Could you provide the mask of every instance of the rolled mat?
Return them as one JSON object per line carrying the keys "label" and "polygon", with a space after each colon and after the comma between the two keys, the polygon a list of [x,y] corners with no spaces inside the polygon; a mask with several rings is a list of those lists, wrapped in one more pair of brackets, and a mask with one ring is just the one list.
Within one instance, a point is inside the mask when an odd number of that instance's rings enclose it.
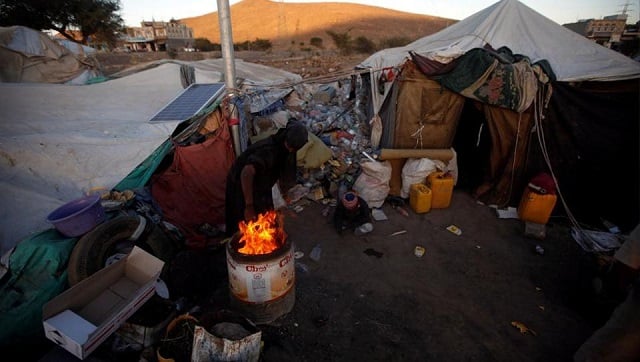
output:
{"label": "rolled mat", "polygon": [[426,158],[439,160],[447,162],[452,159],[454,155],[452,149],[381,149],[379,159],[384,160],[407,158]]}

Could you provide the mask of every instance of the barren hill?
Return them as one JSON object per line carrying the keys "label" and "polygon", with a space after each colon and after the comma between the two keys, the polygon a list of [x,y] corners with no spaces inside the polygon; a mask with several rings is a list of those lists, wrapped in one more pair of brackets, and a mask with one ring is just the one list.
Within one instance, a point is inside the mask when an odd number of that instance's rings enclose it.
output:
{"label": "barren hill", "polygon": [[[348,32],[352,39],[363,36],[377,44],[381,41],[396,38],[405,38],[411,41],[436,32],[456,22],[456,20],[425,15],[414,14],[370,6],[346,3],[287,3],[265,0],[244,0],[230,7],[234,43],[264,39],[270,40],[275,47],[281,49],[297,45],[308,45],[313,37],[321,38],[324,47],[335,47],[331,38],[327,33],[327,29],[339,34]],[[204,37],[215,43],[220,43],[218,13],[214,12],[203,15],[179,20],[194,30],[194,38]]]}

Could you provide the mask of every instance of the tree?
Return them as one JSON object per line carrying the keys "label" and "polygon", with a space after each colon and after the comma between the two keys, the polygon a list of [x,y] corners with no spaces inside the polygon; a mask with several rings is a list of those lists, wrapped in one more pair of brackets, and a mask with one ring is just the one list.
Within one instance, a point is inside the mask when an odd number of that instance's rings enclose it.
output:
{"label": "tree", "polygon": [[194,39],[194,47],[199,50],[202,51],[219,51],[222,49],[221,48],[220,44],[216,44],[212,43],[209,39],[202,37]]}
{"label": "tree", "polygon": [[251,49],[260,51],[264,51],[268,50],[272,48],[272,44],[270,40],[266,39],[256,38],[256,40],[252,42],[251,43]]}
{"label": "tree", "polygon": [[331,30],[325,31],[332,39],[337,47],[343,55],[347,55],[351,54],[353,50],[352,45],[352,40],[350,34],[349,36],[349,31],[342,33],[338,33]]}
{"label": "tree", "polygon": [[353,47],[356,52],[361,53],[371,53],[375,52],[376,48],[375,43],[369,39],[363,36],[360,36],[355,39]]}
{"label": "tree", "polygon": [[80,29],[82,36],[82,43],[87,44],[88,37],[92,36],[111,45],[115,44],[117,37],[117,33],[122,31],[123,25],[123,20],[117,13],[120,9],[119,0],[75,0],[76,5],[75,16],[75,25]]}
{"label": "tree", "polygon": [[380,43],[379,48],[382,49],[404,46],[410,43],[411,41],[409,38],[405,37],[392,37],[390,38],[386,38],[381,40]]}
{"label": "tree", "polygon": [[310,45],[314,46],[318,48],[323,48],[323,39],[319,37],[312,37],[310,40]]}
{"label": "tree", "polygon": [[24,0],[20,1],[12,0],[0,0],[0,26],[23,25],[38,30],[45,30],[52,29],[57,31],[62,35],[71,40],[76,40],[72,34],[72,30],[78,30],[82,36],[82,43],[86,44],[90,36],[113,45],[117,36],[117,32],[122,31],[123,21],[119,14],[120,6],[119,0]]}

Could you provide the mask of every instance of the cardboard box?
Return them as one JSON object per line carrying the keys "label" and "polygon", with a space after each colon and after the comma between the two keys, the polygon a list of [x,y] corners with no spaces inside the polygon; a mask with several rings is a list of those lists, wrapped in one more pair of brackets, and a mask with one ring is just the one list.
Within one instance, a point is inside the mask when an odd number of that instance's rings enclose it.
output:
{"label": "cardboard box", "polygon": [[135,246],[130,254],[117,262],[102,269],[57,296],[43,306],[43,323],[46,337],[79,358],[84,359],[112,334],[138,309],[155,293],[156,282],[165,262]]}

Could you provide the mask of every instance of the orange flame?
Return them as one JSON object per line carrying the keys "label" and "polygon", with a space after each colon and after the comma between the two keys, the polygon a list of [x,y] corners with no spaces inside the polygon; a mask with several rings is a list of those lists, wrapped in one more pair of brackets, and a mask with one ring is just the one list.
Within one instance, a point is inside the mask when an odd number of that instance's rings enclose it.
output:
{"label": "orange flame", "polygon": [[239,228],[242,236],[240,240],[241,245],[244,241],[244,246],[237,251],[243,254],[254,255],[267,254],[277,249],[283,245],[286,235],[282,227],[283,223],[277,223],[277,214],[273,209],[257,216],[257,220],[247,221],[240,221]]}

